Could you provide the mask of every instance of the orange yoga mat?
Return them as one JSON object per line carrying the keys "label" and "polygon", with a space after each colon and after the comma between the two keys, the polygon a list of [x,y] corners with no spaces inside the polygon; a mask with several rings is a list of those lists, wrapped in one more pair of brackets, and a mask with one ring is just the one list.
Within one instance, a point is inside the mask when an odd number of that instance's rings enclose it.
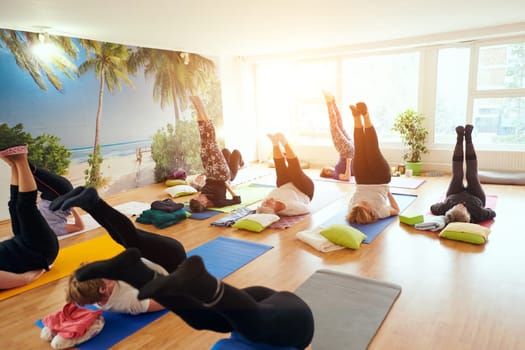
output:
{"label": "orange yoga mat", "polygon": [[5,290],[0,292],[0,301],[40,286],[70,275],[73,271],[77,269],[82,262],[89,262],[111,258],[125,249],[114,241],[108,234],[104,235],[66,248],[61,248],[57,257],[50,271],[46,272],[37,280],[27,285],[21,287]]}

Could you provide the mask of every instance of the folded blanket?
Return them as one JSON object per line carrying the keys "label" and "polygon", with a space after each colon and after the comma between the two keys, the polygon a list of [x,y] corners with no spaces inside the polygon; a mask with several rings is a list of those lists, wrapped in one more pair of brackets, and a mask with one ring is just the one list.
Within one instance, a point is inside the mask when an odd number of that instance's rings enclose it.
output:
{"label": "folded blanket", "polygon": [[230,227],[236,223],[237,221],[250,214],[251,214],[255,213],[255,209],[251,209],[246,207],[241,207],[228,215],[215,221],[211,223],[212,226],[223,227]]}
{"label": "folded blanket", "polygon": [[175,202],[170,198],[167,198],[163,200],[157,200],[151,203],[151,209],[158,210],[165,212],[172,213],[184,207],[184,204]]}
{"label": "folded blanket", "polygon": [[180,209],[172,213],[165,212],[160,210],[150,209],[148,210],[144,210],[140,216],[136,220],[137,222],[145,224],[152,224],[156,227],[162,229],[178,223],[186,218],[191,215],[183,209]]}
{"label": "folded blanket", "polygon": [[322,252],[328,252],[338,250],[346,248],[331,242],[320,234],[320,231],[324,228],[318,227],[311,230],[306,230],[297,232],[296,237],[300,240],[308,244],[314,248]]}
{"label": "folded blanket", "polygon": [[415,228],[419,230],[425,230],[436,231],[440,230],[446,226],[446,220],[445,216],[439,216],[427,215],[422,223],[415,224],[414,227]]}

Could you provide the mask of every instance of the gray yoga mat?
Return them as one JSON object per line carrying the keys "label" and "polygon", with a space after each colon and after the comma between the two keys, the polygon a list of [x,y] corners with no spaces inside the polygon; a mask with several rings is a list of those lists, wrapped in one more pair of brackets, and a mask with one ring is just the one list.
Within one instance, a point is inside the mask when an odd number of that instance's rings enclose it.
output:
{"label": "gray yoga mat", "polygon": [[311,347],[315,350],[332,350],[336,349],[353,350],[362,350],[367,348],[401,291],[401,287],[395,284],[323,269],[317,271],[297,289],[296,293],[310,306],[314,314],[315,326],[315,332]]}

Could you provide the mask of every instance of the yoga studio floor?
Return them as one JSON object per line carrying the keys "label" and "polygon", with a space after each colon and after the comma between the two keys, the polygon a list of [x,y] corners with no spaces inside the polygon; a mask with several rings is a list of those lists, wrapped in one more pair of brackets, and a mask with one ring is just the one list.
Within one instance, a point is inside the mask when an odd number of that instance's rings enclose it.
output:
{"label": "yoga studio floor", "polygon": [[[274,247],[227,277],[225,281],[236,286],[264,285],[275,289],[294,291],[318,269],[327,269],[399,284],[402,291],[370,344],[369,349],[477,349],[525,349],[525,240],[523,200],[525,196],[525,186],[485,185],[486,194],[497,195],[496,215],[487,244],[481,246],[441,239],[434,232],[418,231],[399,223],[397,217],[371,244],[363,244],[359,250],[346,249],[328,253],[318,251],[296,238],[296,232],[318,226],[326,221],[346,205],[354,184],[316,180],[313,214],[287,229],[267,229],[259,234],[228,228],[214,227],[209,224],[224,214],[204,220],[187,220],[161,230],[148,225],[136,224],[142,228],[178,239],[189,251],[221,235],[270,245]],[[35,325],[35,321],[63,307],[66,278],[44,285],[0,301],[0,349],[49,349],[51,345],[39,339],[39,329]],[[228,336],[211,332],[193,330],[173,314],[168,313],[117,344],[112,349],[208,349],[219,339]],[[428,212],[430,205],[439,200],[447,188],[449,176],[424,178],[425,182],[416,189],[392,188],[392,192],[418,195],[407,211],[424,214]],[[106,197],[107,201],[114,205],[135,201],[150,203],[155,200],[166,198],[163,185],[153,185]],[[72,246],[104,234],[103,228],[96,229],[60,241],[61,247]],[[0,224],[0,239],[10,237],[9,221]],[[267,176],[256,179],[258,183],[273,183],[273,169]]]}

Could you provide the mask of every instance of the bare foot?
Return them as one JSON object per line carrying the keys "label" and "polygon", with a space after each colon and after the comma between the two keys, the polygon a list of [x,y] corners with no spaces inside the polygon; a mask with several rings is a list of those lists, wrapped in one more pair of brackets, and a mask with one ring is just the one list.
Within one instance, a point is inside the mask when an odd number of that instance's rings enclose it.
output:
{"label": "bare foot", "polygon": [[353,116],[356,117],[360,117],[361,114],[360,113],[357,107],[353,105],[350,105],[349,107],[351,110]]}
{"label": "bare foot", "polygon": [[334,95],[327,91],[323,90],[323,94],[326,102],[329,103],[333,103],[335,99]]}
{"label": "bare foot", "polygon": [[365,115],[369,113],[368,112],[367,105],[363,102],[358,102],[356,105],[357,109],[361,115]]}
{"label": "bare foot", "polygon": [[268,137],[271,141],[273,146],[278,146],[279,144],[279,139],[277,134],[267,134]]}
{"label": "bare foot", "polygon": [[288,142],[285,136],[280,132],[276,133],[275,135],[278,139],[282,146],[286,146],[288,143]]}

